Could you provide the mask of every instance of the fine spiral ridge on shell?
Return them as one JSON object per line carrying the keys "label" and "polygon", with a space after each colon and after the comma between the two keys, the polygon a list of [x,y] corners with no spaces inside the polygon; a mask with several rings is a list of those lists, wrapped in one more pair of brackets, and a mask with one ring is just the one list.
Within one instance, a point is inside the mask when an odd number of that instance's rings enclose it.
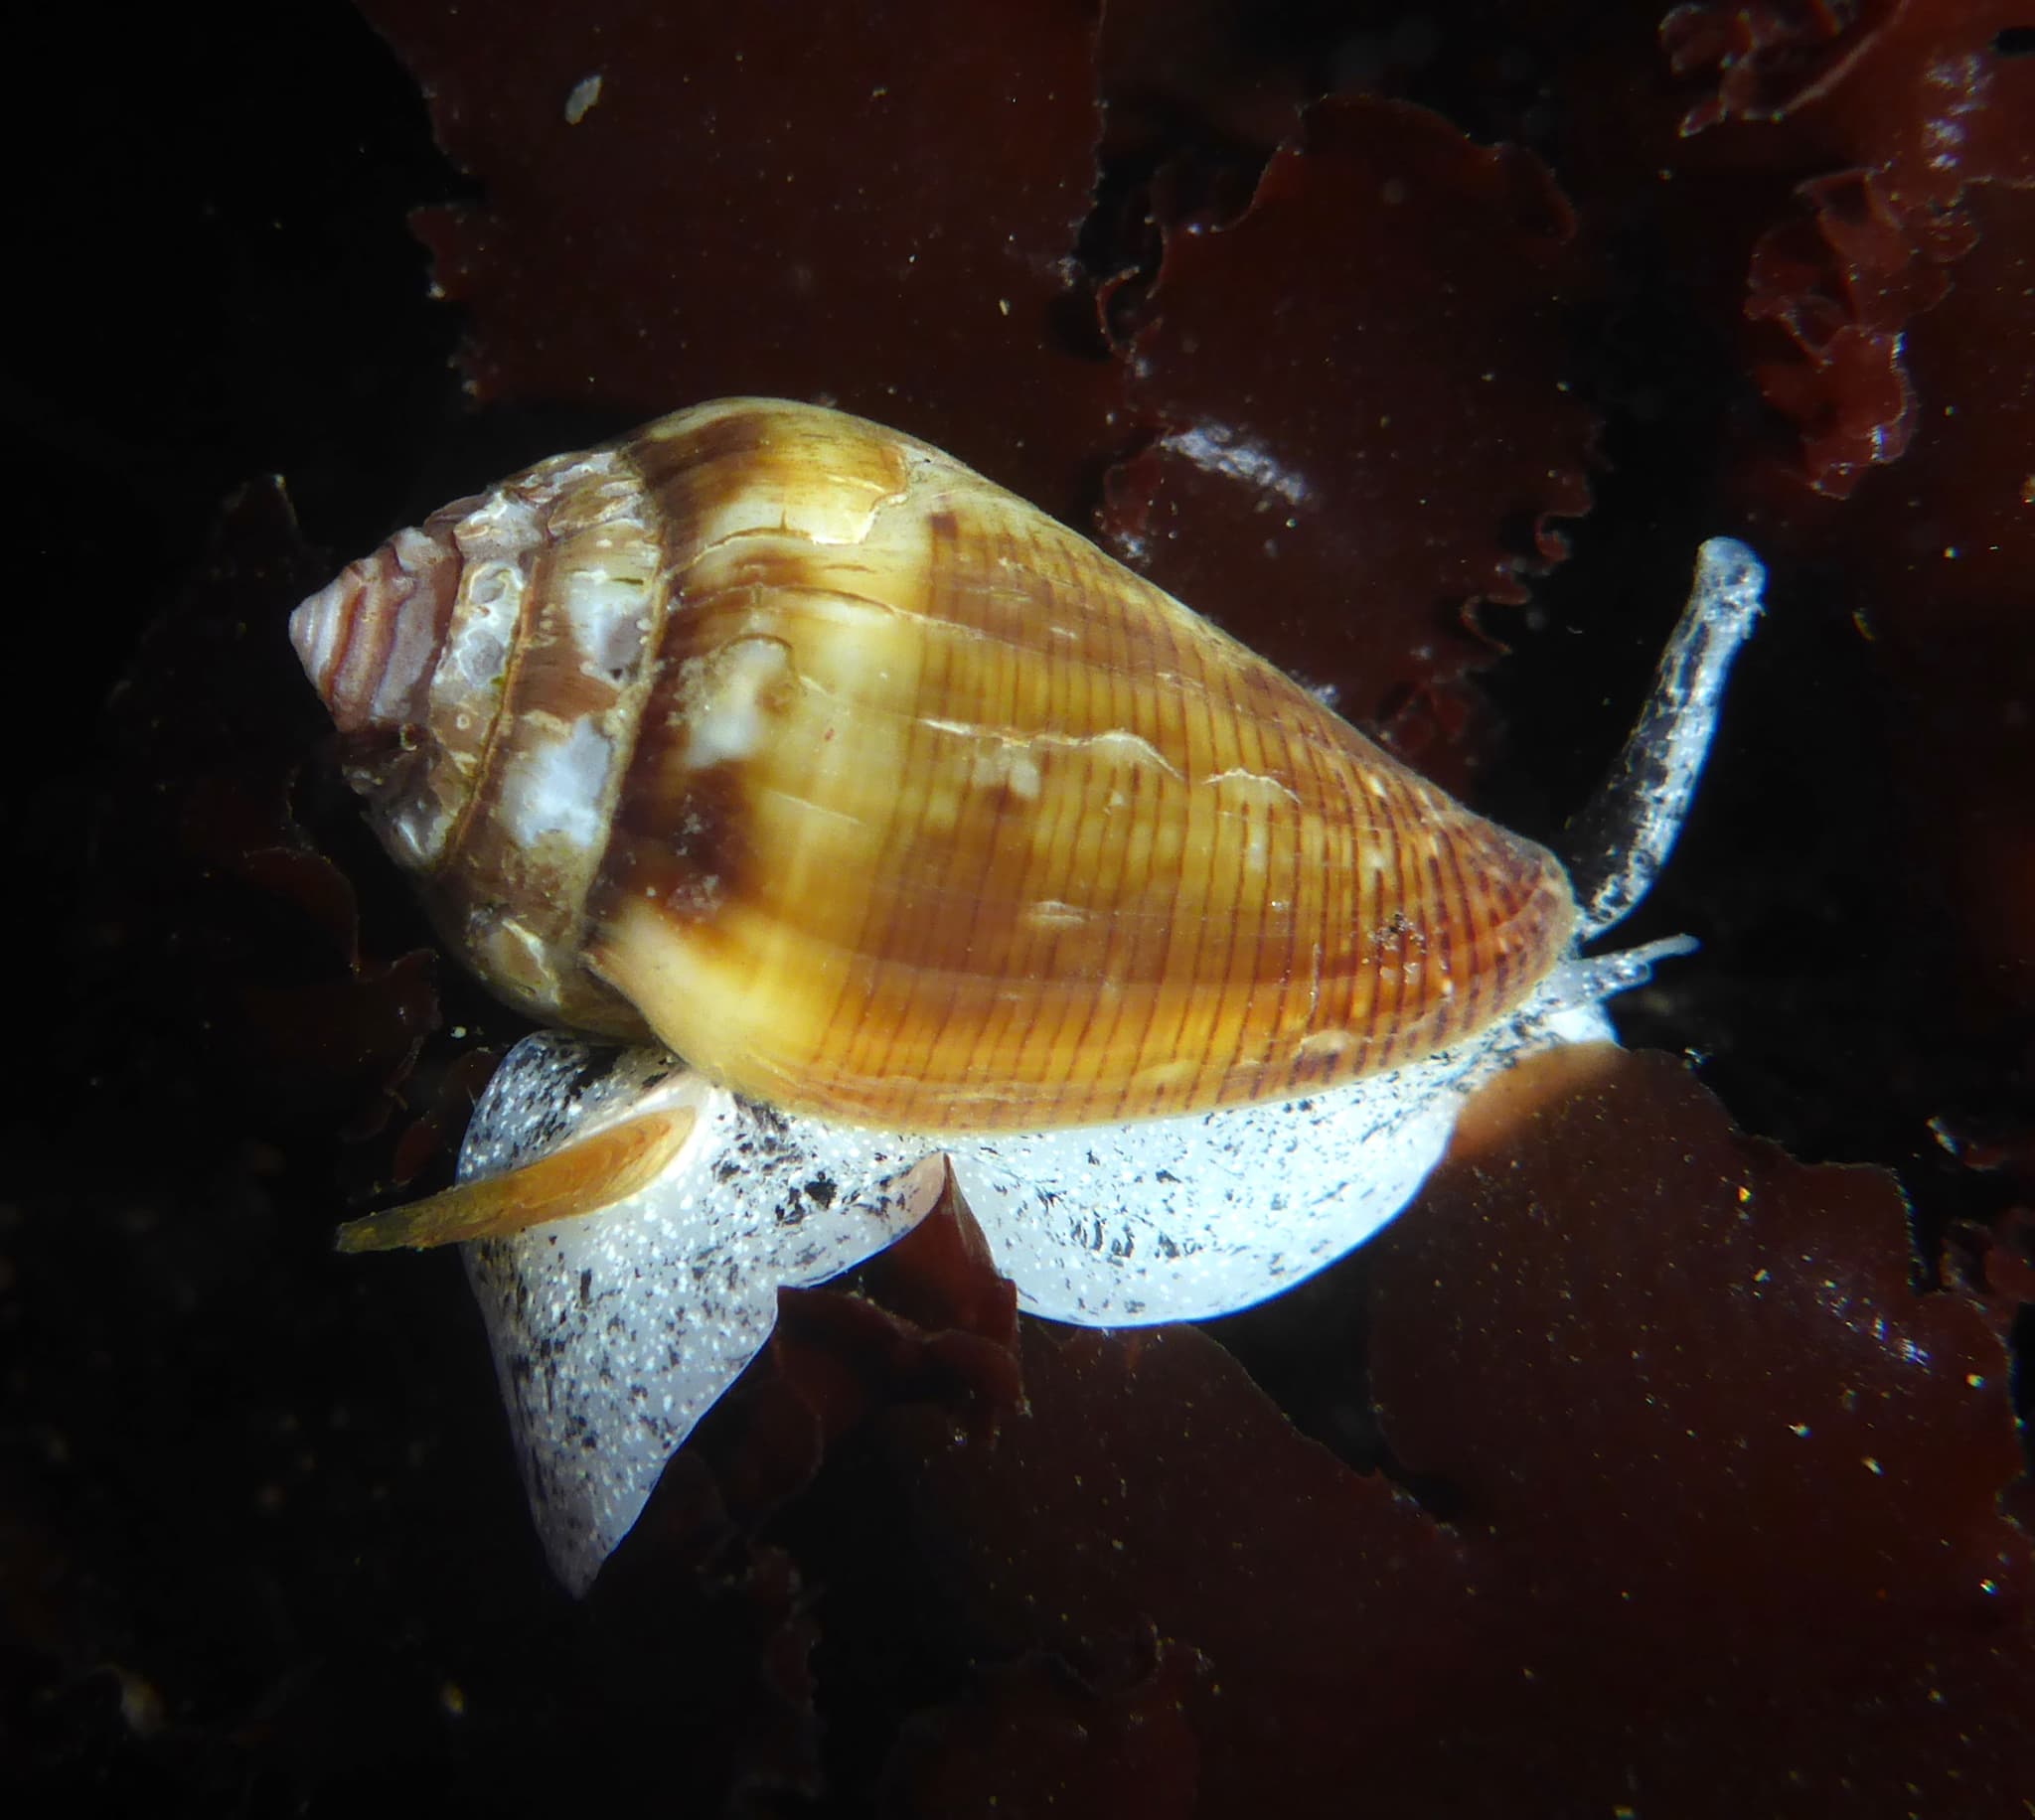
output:
{"label": "fine spiral ridge on shell", "polygon": [[298,609],[291,634],[340,730],[384,841],[418,877],[446,938],[489,984],[545,1021],[665,1044],[740,1093],[792,1109],[898,1131],[1025,1131],[1167,1116],[1303,1095],[1445,1049],[1516,1010],[1574,946],[1578,913],[1555,857],[1463,809],[1244,648],[1063,527],[925,444],[835,411],[739,398],[678,412],[601,449],[548,461],[393,537]]}

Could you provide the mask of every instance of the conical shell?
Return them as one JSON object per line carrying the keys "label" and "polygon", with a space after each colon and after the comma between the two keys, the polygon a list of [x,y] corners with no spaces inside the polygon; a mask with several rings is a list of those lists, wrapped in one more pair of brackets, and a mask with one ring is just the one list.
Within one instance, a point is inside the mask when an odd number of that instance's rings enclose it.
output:
{"label": "conical shell", "polygon": [[817,406],[738,398],[674,414],[605,449],[547,463],[396,537],[299,609],[292,637],[348,738],[386,842],[420,875],[445,933],[489,983],[545,1019],[663,1042],[742,1093],[786,1107],[898,1130],[1029,1130],[1168,1115],[1302,1094],[1428,1055],[1513,1011],[1575,944],[1576,912],[1566,875],[1550,853],[1475,816],[1365,739],[1267,664],[1074,533],[923,443]]}

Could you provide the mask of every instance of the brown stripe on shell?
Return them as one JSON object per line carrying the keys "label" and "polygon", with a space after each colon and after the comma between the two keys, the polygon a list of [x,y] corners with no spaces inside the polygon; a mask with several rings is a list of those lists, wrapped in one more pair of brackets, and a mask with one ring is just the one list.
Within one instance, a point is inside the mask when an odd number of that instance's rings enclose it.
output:
{"label": "brown stripe on shell", "polygon": [[[1310,995],[1313,976],[1312,954],[1304,967],[1300,954],[1303,898],[1313,873],[1308,860],[1308,826],[1294,816],[1280,826],[1268,818],[1268,847],[1271,853],[1265,889],[1268,901],[1288,905],[1287,913],[1273,917],[1273,937],[1268,939],[1261,925],[1259,940],[1269,962],[1279,929],[1285,934],[1276,962],[1261,968],[1266,1005],[1263,1015],[1274,1042],[1289,1048],[1307,1029],[1307,1010],[1300,1000]],[[1307,748],[1292,741],[1282,723],[1267,722],[1266,735],[1278,749],[1264,753],[1266,765],[1321,790],[1322,779]],[[1275,834],[1288,835],[1283,870]]]}
{"label": "brown stripe on shell", "polygon": [[[1069,943],[1052,925],[1051,905],[1072,904],[1077,891],[1073,850],[1104,771],[1096,754],[1072,745],[1042,743],[1021,747],[998,795],[998,831],[1023,844],[1026,858],[1001,944],[1006,959],[993,965],[998,976],[1081,981],[1088,969],[1055,958]],[[971,572],[996,573],[1003,567],[1037,575],[1036,599],[1026,611],[1082,619],[1107,643],[1107,616],[1097,614],[1082,590],[1082,578],[1068,573],[1055,561],[1057,550],[1023,533],[1027,528],[999,523],[987,532],[979,526],[966,545],[957,530],[948,539],[949,554]],[[1075,1065],[1074,1030],[1087,1016],[1092,994],[1078,987],[1060,993],[1031,993],[1027,1001],[1014,1004],[1007,1025],[1039,1060],[1030,1072],[1043,1096],[1063,1096]],[[1108,674],[1091,664],[1046,665],[1047,693],[1040,729],[1055,739],[1110,722],[1095,700],[1098,682]],[[1029,795],[1018,783],[1018,773],[1027,763],[1037,776]],[[958,889],[966,890],[966,868],[958,863],[948,868]],[[984,630],[994,597],[979,603],[975,621]],[[1083,895],[1096,881],[1086,877],[1077,882]],[[992,1052],[992,1069],[1009,1064]],[[1012,660],[1021,674],[1024,660],[1014,653]]]}
{"label": "brown stripe on shell", "polygon": [[[928,833],[928,823],[940,808],[930,792],[906,792],[900,799],[874,851],[870,891],[858,925],[854,952],[866,955],[932,953],[946,906],[954,901],[951,877],[926,877],[968,852],[951,830]],[[860,1008],[847,1026],[831,1021],[824,1027],[846,1066],[874,1081],[922,1077],[959,983],[931,966],[868,968]],[[923,591],[928,632],[908,710],[904,768],[906,777],[931,775],[942,768],[935,754],[943,738],[933,724],[948,696],[947,674],[956,657],[951,629],[961,623],[940,587],[955,563],[955,515],[931,509],[923,515],[928,542],[924,572],[909,584]],[[999,821],[1009,808],[1009,791],[994,788],[971,793],[985,812]],[[945,985],[949,1003],[932,1002]],[[972,921],[964,942],[974,941]]]}
{"label": "brown stripe on shell", "polygon": [[1478,983],[1474,975],[1468,975],[1466,962],[1470,932],[1466,926],[1467,884],[1463,870],[1463,843],[1452,840],[1438,843],[1437,872],[1434,888],[1436,902],[1457,906],[1456,913],[1438,918],[1434,929],[1436,980],[1435,991],[1445,1007],[1446,1019],[1440,1045],[1452,1043],[1469,1027]]}
{"label": "brown stripe on shell", "polygon": [[[1284,828],[1273,810],[1295,787],[1278,776],[1285,760],[1283,742],[1277,739],[1278,723],[1255,715],[1239,715],[1236,722],[1238,768],[1250,779],[1274,782],[1230,781],[1217,789],[1235,823],[1234,836],[1239,854],[1238,891],[1227,924],[1229,941],[1224,970],[1228,978],[1247,982],[1239,1008],[1239,1029],[1263,1029],[1270,1038],[1278,1031],[1277,1009],[1292,945],[1291,923],[1274,906],[1291,898],[1295,877],[1285,853]],[[1217,1083],[1236,1067],[1253,1065],[1260,1059],[1232,1051],[1218,1059],[1226,1066]]]}
{"label": "brown stripe on shell", "polygon": [[589,913],[596,923],[613,914],[617,897],[642,897],[698,940],[710,941],[720,909],[753,894],[761,858],[754,847],[746,786],[736,765],[690,767],[687,696],[712,681],[704,656],[679,658],[668,650],[645,697],[631,757],[611,819],[609,838],[589,900]]}
{"label": "brown stripe on shell", "polygon": [[1291,723],[1280,721],[1284,771],[1304,794],[1331,807],[1322,818],[1294,818],[1295,863],[1293,896],[1286,920],[1290,931],[1286,966],[1291,974],[1273,1026],[1296,1083],[1306,1084],[1328,1073],[1328,1059],[1302,1046],[1316,1032],[1326,964],[1332,979],[1327,911],[1331,901],[1330,880],[1353,876],[1357,807],[1347,779],[1324,764],[1315,744],[1297,736]]}
{"label": "brown stripe on shell", "polygon": [[1470,894],[1458,912],[1471,944],[1471,978],[1487,1011],[1495,1016],[1497,1007],[1510,1004],[1517,962],[1510,937],[1511,907],[1500,896],[1504,880],[1503,868],[1495,865],[1474,837],[1465,840],[1458,863],[1471,872],[1474,880]]}
{"label": "brown stripe on shell", "polygon": [[[1151,887],[1154,843],[1147,834],[1147,796],[1158,797],[1165,776],[1141,758],[1124,752],[1110,772],[1104,814],[1085,830],[1089,856],[1080,869],[1094,880],[1094,897],[1101,902],[1142,903]],[[1111,1058],[1121,1054],[1143,1027],[1145,1010],[1128,991],[1107,984],[1125,979],[1145,934],[1127,917],[1105,919],[1097,986],[1083,1004],[1080,1023],[1070,1037],[1075,1050],[1065,1077],[1069,1086],[1093,1098],[1112,1078]],[[1136,684],[1138,677],[1154,668],[1156,647],[1151,627],[1126,615],[1106,615],[1107,638],[1102,660],[1109,690],[1108,724],[1121,725],[1156,749],[1162,743],[1153,698]],[[1133,832],[1128,837],[1112,838],[1111,821],[1118,819]],[[1119,1115],[1126,1080],[1109,1112]]]}
{"label": "brown stripe on shell", "polygon": [[[966,929],[965,939],[947,945],[947,967],[932,981],[921,982],[903,1011],[918,1024],[917,1041],[903,1048],[889,1042],[873,1052],[878,1073],[937,1067],[944,1046],[947,1072],[968,1065],[952,1052],[963,1026],[992,1039],[982,1066],[993,1075],[1001,1069],[999,1025],[1007,1032],[1025,1011],[1018,1002],[969,1015],[962,1004],[977,979],[1046,975],[1055,971],[1021,918],[997,918],[995,907],[1054,901],[1061,891],[1051,869],[1065,809],[1066,754],[1003,744],[1005,735],[1030,717],[1021,697],[1026,666],[999,633],[1011,603],[978,584],[986,574],[1033,574],[1034,555],[1009,524],[968,519],[948,503],[926,513],[928,540],[924,607],[930,625],[943,628],[917,692],[920,712],[932,719],[956,709],[980,730],[974,735],[946,730],[913,747],[915,763],[930,746],[967,767],[972,781],[954,832],[971,837],[950,839],[915,825],[897,854],[902,865],[929,878],[928,915]],[[1077,720],[1070,703],[1053,696],[1077,681],[1070,670],[1054,670],[1040,718],[1050,728]],[[1059,1054],[1035,1022],[1026,1034],[1041,1055]]]}
{"label": "brown stripe on shell", "polygon": [[1255,717],[1246,689],[1204,666],[1209,688],[1206,711],[1211,750],[1194,787],[1209,798],[1211,853],[1218,862],[1211,867],[1203,901],[1202,930],[1196,975],[1209,988],[1195,999],[1209,1008],[1205,1023],[1195,1031],[1194,1044],[1201,1066],[1182,1087],[1187,1105],[1221,1091],[1223,1081],[1252,1058],[1243,1046],[1254,1027],[1249,1010],[1261,983],[1263,962],[1257,945],[1238,954],[1235,925],[1244,891],[1255,890],[1262,910],[1263,893],[1249,881],[1243,859],[1242,831],[1227,802],[1221,780],[1240,770],[1257,776],[1244,750],[1242,730]]}
{"label": "brown stripe on shell", "polygon": [[628,440],[628,458],[646,493],[659,501],[668,518],[673,556],[679,556],[701,518],[701,501],[725,497],[730,487],[739,487],[751,467],[771,454],[776,413],[762,407],[730,410],[686,426],[682,434],[658,435],[653,425]]}
{"label": "brown stripe on shell", "polygon": [[[1092,912],[1074,901],[1075,850],[1103,771],[1093,754],[1055,740],[1098,721],[1096,671],[1078,664],[1035,666],[1024,650],[1034,633],[1008,638],[1013,611],[1036,621],[1048,639],[1053,618],[1090,617],[1076,579],[1056,570],[1054,549],[1037,545],[1021,522],[966,520],[949,509],[930,518],[935,549],[958,585],[929,592],[929,609],[949,614],[965,635],[950,656],[973,667],[979,655],[991,657],[995,700],[979,697],[980,735],[958,735],[983,777],[986,823],[980,844],[999,859],[989,872],[972,877],[967,853],[952,854],[942,868],[941,896],[958,906],[971,895],[972,940],[960,958],[983,978],[1081,978],[1094,972]],[[971,1019],[989,1041],[983,1065],[993,1076],[1008,1068],[1013,1047],[1039,1057],[1038,1085],[1045,1094],[1062,1094],[1079,1057],[1071,1051],[1072,1029],[1092,1008],[1092,994],[1048,996],[1035,993],[990,1005]],[[949,1014],[980,988],[957,981],[948,995]],[[999,576],[1025,576],[1021,589],[993,584]],[[1029,724],[1040,729],[1040,740],[1019,738]],[[1023,700],[1027,676],[1033,684],[1031,706]]]}
{"label": "brown stripe on shell", "polygon": [[1373,982],[1369,1012],[1363,1034],[1369,1058],[1377,1067],[1390,1067],[1396,1057],[1399,1037],[1411,1012],[1406,1005],[1404,967],[1407,935],[1413,927],[1408,909],[1421,903],[1407,869],[1413,845],[1420,837],[1419,826],[1399,792],[1383,802],[1390,836],[1379,841],[1390,867],[1378,875],[1375,920],[1363,926],[1362,948]]}

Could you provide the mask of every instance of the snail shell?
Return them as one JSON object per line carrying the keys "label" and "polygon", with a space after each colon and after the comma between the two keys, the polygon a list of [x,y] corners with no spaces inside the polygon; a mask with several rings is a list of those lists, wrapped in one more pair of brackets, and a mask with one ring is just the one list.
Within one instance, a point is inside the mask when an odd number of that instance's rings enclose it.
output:
{"label": "snail shell", "polygon": [[488,985],[544,1021],[667,1046],[739,1094],[840,1121],[897,1131],[1026,1131],[1171,1116],[1295,1097],[1418,1060],[1505,1017],[1575,949],[1579,912],[1554,856],[1463,809],[1253,654],[1074,533],[926,444],[845,414],[782,400],[730,399],[682,410],[600,449],[547,461],[394,536],[297,609],[292,641],[343,736],[349,770],[389,850],[417,876],[444,936]]}

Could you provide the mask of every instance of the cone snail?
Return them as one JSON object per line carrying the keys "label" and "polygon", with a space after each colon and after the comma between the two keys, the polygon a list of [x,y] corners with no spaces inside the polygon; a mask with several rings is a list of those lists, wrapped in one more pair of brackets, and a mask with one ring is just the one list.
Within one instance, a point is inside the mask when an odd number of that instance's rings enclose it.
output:
{"label": "cone snail", "polygon": [[493,988],[544,1022],[664,1045],[740,1093],[796,1110],[904,1130],[1033,1129],[1126,1121],[1295,1096],[1420,1058],[1514,1011],[1576,946],[1580,913],[1553,854],[1469,813],[1217,629],[1037,511],[914,439],[817,407],[736,399],[676,413],[605,449],[547,462],[398,535],[298,609],[297,651],[350,746],[350,772],[392,855],[415,873],[447,942]]}
{"label": "cone snail", "polygon": [[[544,462],[397,534],[297,608],[290,633],[382,841],[416,882],[448,946],[498,993],[545,1024],[668,1052],[595,1065],[581,1044],[537,1037],[509,1057],[479,1112],[456,1190],[350,1229],[357,1248],[492,1236],[475,1263],[541,1522],[567,1582],[584,1583],[648,1488],[592,1481],[581,1439],[650,1419],[603,1403],[618,1332],[696,1336],[705,1310],[638,1306],[631,1284],[678,1281],[723,1251],[772,1284],[841,1268],[909,1224],[911,1164],[943,1150],[1027,1307],[1109,1323],[1201,1315],[1259,1299],[1347,1250],[1405,1203],[1442,1150],[1463,1097],[1519,1052],[1608,1028],[1595,1006],[1683,943],[1591,960],[1579,952],[1637,901],[1674,837],[1707,745],[1725,668],[1757,611],[1761,571],[1743,545],[1716,539],[1623,766],[1581,826],[1576,881],[1551,852],[1469,812],[1233,640],[1064,527],[921,441],[816,405],[738,397],[676,412],[604,447]],[[741,1346],[674,1394],[642,1457],[659,1461],[769,1327],[759,1290]],[[549,1306],[547,1355],[589,1400],[548,1447],[560,1396],[527,1397],[530,1305]],[[828,1257],[771,1253],[787,1229],[851,1233]],[[598,1239],[571,1235],[569,1216],[616,1206],[642,1216]],[[575,1308],[613,1307],[574,1366]],[[543,1247],[500,1237],[542,1225]]]}

